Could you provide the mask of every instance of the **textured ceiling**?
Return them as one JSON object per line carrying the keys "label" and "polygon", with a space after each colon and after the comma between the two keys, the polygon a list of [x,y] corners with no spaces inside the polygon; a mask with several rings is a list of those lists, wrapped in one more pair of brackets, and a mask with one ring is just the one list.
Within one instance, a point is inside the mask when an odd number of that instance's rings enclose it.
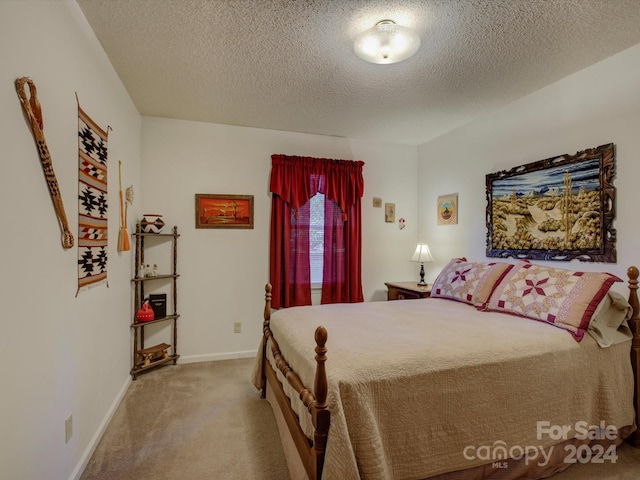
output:
{"label": "textured ceiling", "polygon": [[[417,145],[640,42],[640,0],[76,0],[140,112],[144,115]],[[361,31],[386,18],[416,29],[423,43],[415,57],[393,65],[373,65],[358,58],[352,50],[353,40]]]}

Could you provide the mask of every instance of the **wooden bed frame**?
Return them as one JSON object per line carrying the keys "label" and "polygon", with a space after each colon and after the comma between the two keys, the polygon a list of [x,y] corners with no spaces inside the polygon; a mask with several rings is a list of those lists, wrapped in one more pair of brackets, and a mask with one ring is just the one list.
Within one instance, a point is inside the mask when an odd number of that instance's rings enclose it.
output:
{"label": "wooden bed frame", "polygon": [[[272,286],[268,283],[265,287],[265,301],[263,331],[264,335],[262,358],[262,378],[264,387],[261,394],[262,398],[266,398],[266,389],[270,388],[282,414],[291,438],[306,472],[310,480],[320,480],[322,475],[326,444],[330,425],[330,413],[326,402],[328,383],[325,366],[327,350],[325,346],[328,336],[325,327],[319,326],[315,332],[316,369],[313,392],[307,388],[280,352],[279,346],[270,329]],[[634,313],[628,323],[633,334],[630,356],[634,375],[634,405],[637,425],[640,412],[640,306],[638,298],[638,283],[639,271],[637,267],[632,266],[627,269],[629,294],[629,302]],[[277,367],[284,376],[291,387],[295,390],[310,413],[314,429],[314,438],[311,442],[303,432],[298,419],[283,388],[267,358],[268,340],[271,340],[271,350]],[[636,448],[640,447],[640,432],[637,430],[625,440]]]}

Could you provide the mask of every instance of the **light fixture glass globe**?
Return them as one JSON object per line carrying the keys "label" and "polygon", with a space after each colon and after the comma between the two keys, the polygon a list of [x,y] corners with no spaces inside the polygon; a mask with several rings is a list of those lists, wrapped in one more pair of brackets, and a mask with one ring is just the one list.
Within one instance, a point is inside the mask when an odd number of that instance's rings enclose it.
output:
{"label": "light fixture glass globe", "polygon": [[356,37],[354,44],[355,53],[361,58],[369,62],[379,64],[390,64],[402,61],[414,55],[419,48],[421,43],[420,38],[417,33],[407,27],[401,26],[390,20],[384,20],[379,22],[373,27],[363,32]]}

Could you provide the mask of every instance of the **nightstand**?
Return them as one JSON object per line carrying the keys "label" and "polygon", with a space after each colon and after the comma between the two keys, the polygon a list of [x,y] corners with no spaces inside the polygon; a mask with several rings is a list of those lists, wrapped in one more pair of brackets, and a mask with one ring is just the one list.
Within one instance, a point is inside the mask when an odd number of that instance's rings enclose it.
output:
{"label": "nightstand", "polygon": [[412,282],[384,282],[388,289],[388,301],[394,300],[413,299],[428,298],[431,293],[432,285],[422,286],[418,286],[416,281]]}

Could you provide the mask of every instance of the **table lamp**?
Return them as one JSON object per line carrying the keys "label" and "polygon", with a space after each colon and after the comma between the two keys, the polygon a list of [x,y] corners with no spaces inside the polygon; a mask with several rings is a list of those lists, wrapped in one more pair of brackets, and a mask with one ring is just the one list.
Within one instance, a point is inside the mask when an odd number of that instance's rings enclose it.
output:
{"label": "table lamp", "polygon": [[432,262],[434,261],[427,244],[418,244],[414,253],[412,257],[411,256],[411,261],[416,262],[420,262],[421,266],[420,271],[420,281],[416,284],[419,286],[428,286],[424,279],[425,274],[424,269],[424,262]]}

